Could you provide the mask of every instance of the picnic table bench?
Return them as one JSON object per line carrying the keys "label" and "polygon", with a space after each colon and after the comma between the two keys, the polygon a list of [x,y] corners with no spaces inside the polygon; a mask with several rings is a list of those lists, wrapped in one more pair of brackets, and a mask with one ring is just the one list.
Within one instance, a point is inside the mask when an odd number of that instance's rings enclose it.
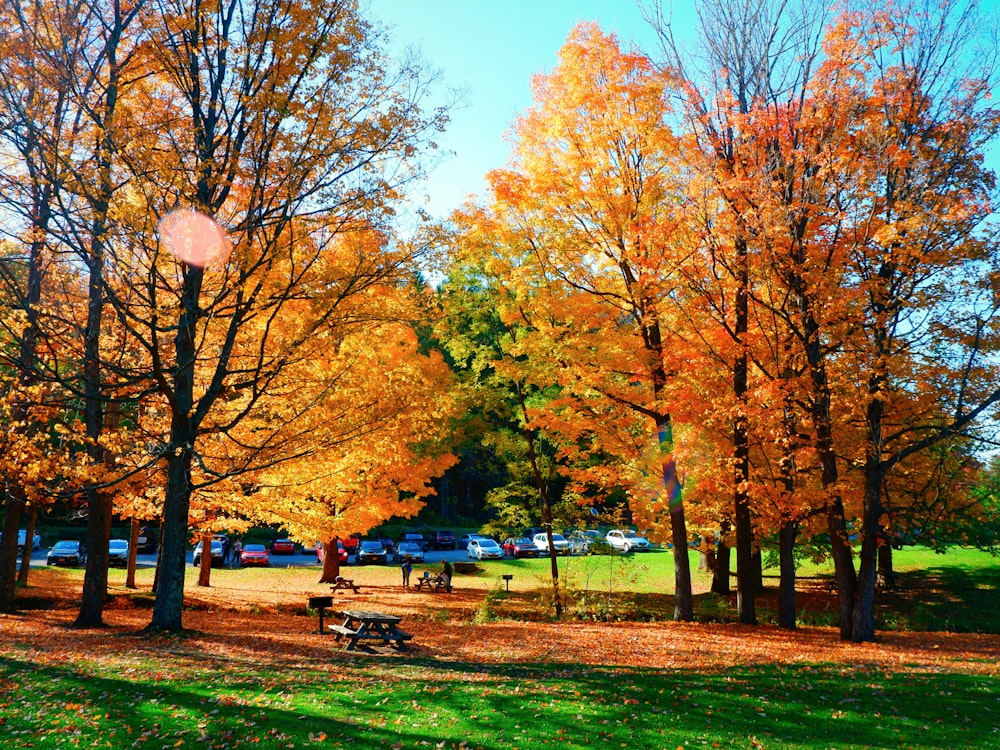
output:
{"label": "picnic table bench", "polygon": [[338,641],[344,638],[348,639],[344,650],[355,650],[360,641],[378,641],[387,646],[394,646],[400,650],[406,650],[405,641],[412,639],[412,635],[397,628],[402,619],[398,616],[375,611],[346,610],[341,613],[344,618],[344,623],[329,626],[330,631],[335,633]]}

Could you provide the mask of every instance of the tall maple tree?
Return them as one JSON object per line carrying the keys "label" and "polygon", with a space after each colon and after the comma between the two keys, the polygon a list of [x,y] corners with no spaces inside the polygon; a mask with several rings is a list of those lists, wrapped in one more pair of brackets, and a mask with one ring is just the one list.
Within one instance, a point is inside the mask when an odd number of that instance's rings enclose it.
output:
{"label": "tall maple tree", "polygon": [[640,473],[651,471],[660,478],[656,496],[670,518],[676,570],[676,619],[691,620],[693,605],[684,508],[674,453],[673,423],[668,393],[672,373],[682,368],[665,326],[663,304],[685,245],[677,240],[677,217],[671,210],[672,198],[682,192],[677,139],[663,121],[673,91],[671,78],[655,69],[645,55],[622,51],[616,39],[591,24],[580,24],[560,52],[560,63],[551,74],[534,79],[534,107],[515,124],[516,141],[512,167],[490,174],[491,203],[483,210],[460,218],[492,274],[503,279],[523,315],[529,316],[534,338],[545,337],[549,343],[538,345],[565,370],[559,384],[568,388],[576,384],[628,408],[649,422],[646,433],[658,446],[657,469],[646,462]]}

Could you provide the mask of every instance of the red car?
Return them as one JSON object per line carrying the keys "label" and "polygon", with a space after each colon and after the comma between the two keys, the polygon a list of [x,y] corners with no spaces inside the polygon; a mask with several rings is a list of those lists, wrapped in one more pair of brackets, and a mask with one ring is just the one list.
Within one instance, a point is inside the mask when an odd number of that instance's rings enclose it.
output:
{"label": "red car", "polygon": [[[341,541],[338,541],[338,546],[339,560],[341,565],[346,565],[348,562],[348,552],[344,545]],[[322,543],[317,545],[316,552],[318,562],[322,563],[324,561],[325,553]]]}
{"label": "red car", "polygon": [[505,556],[510,556],[515,558],[526,557],[539,557],[539,548],[527,537],[507,538],[502,545]]}
{"label": "red car", "polygon": [[270,555],[264,544],[247,544],[244,548],[241,554],[241,565],[245,567],[259,566],[266,567],[270,565]]}
{"label": "red car", "polygon": [[294,543],[289,539],[283,538],[281,539],[277,539],[272,542],[271,549],[271,554],[294,554],[295,550]]}

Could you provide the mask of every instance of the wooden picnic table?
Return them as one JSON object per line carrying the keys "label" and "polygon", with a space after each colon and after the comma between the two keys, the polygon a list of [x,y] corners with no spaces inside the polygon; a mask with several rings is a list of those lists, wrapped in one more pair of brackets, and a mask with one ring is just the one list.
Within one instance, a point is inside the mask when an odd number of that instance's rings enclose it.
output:
{"label": "wooden picnic table", "polygon": [[348,639],[345,650],[355,650],[360,641],[378,641],[387,646],[394,646],[400,650],[406,650],[405,641],[410,640],[413,636],[400,630],[398,626],[401,621],[401,617],[376,611],[345,610],[340,613],[344,618],[343,624],[329,626],[330,630],[335,633],[338,641],[344,638]]}
{"label": "wooden picnic table", "polygon": [[426,588],[431,591],[440,591],[445,588],[445,584],[444,580],[438,577],[433,577],[428,576],[424,577],[418,577],[414,579],[416,582],[416,590],[420,590]]}
{"label": "wooden picnic table", "polygon": [[337,576],[334,581],[333,585],[331,585],[331,591],[335,593],[339,590],[351,589],[354,593],[359,593],[359,588],[357,584],[355,584],[353,579],[347,579],[341,576]]}

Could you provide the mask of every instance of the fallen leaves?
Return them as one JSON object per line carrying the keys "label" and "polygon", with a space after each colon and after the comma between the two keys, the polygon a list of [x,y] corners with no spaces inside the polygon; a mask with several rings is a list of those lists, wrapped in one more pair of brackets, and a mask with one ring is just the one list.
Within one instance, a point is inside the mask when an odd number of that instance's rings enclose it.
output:
{"label": "fallen leaves", "polygon": [[[840,641],[835,628],[807,627],[793,632],[766,626],[661,622],[654,623],[540,622],[505,621],[479,624],[470,622],[483,593],[457,590],[447,599],[448,619],[440,618],[440,600],[414,596],[395,587],[372,585],[351,601],[403,615],[407,631],[414,634],[409,654],[474,664],[551,663],[553,675],[572,676],[577,665],[620,667],[719,670],[741,665],[834,663],[863,676],[880,672],[928,672],[957,669],[967,674],[1000,675],[1000,636],[962,633],[883,632],[878,643],[856,645]],[[218,587],[188,594],[203,600],[184,613],[185,636],[139,634],[149,621],[149,609],[119,605],[104,612],[108,629],[84,630],[67,628],[77,614],[73,601],[66,600],[64,587],[44,591],[50,607],[21,614],[0,616],[5,641],[37,664],[59,664],[66,658],[112,662],[124,649],[141,658],[123,667],[137,680],[165,679],[163,653],[169,653],[173,670],[212,659],[237,670],[270,666],[278,670],[313,666],[317,662],[357,658],[336,648],[331,638],[317,633],[315,617],[306,614],[304,603],[316,590],[311,580],[279,589],[240,591]],[[466,672],[466,681],[488,683],[491,675],[487,669]],[[392,650],[379,658],[394,659],[400,655]],[[239,701],[239,697],[224,695],[219,700]],[[624,705],[632,705],[633,697],[624,695]],[[34,582],[43,584],[46,578],[38,573]],[[270,695],[265,700],[281,701],[281,695]]]}

